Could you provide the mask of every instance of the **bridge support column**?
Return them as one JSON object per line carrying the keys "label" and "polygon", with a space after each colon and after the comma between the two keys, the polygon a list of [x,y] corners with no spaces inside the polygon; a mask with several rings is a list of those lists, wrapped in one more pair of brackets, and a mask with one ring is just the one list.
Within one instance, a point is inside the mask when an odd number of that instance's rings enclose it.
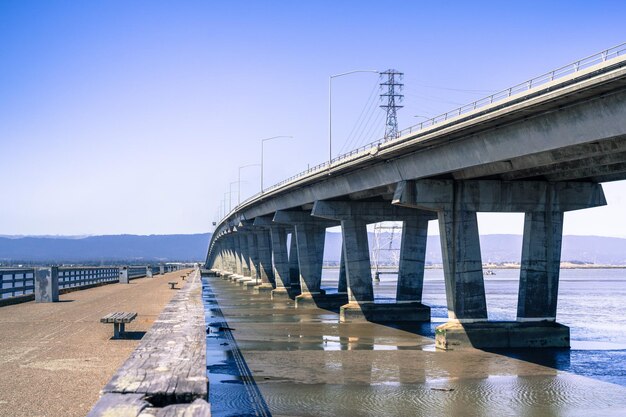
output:
{"label": "bridge support column", "polygon": [[321,280],[326,227],[336,226],[337,222],[332,222],[312,217],[309,212],[303,212],[277,211],[274,217],[274,223],[293,224],[295,233],[291,236],[293,242],[295,236],[299,265],[300,277],[300,294],[295,297],[296,308],[315,305],[326,308],[332,297],[326,296],[324,291],[321,287]]}
{"label": "bridge support column", "polygon": [[274,288],[273,282],[274,278],[272,262],[271,242],[271,238],[269,229],[263,228],[258,228],[255,232],[257,240],[259,261],[259,269],[258,273],[261,284],[254,286],[254,293],[270,293]]}
{"label": "bridge support column", "polygon": [[279,298],[289,298],[289,293],[288,291],[291,286],[289,274],[289,268],[287,246],[287,232],[285,227],[279,226],[271,226],[270,230],[272,247],[275,287],[271,294],[272,299]]}
{"label": "bridge support column", "polygon": [[245,231],[241,230],[238,233],[239,244],[240,248],[241,266],[242,266],[241,273],[244,277],[250,277],[250,270],[248,252],[248,239]]}
{"label": "bridge support column", "polygon": [[[317,201],[314,205],[312,215],[341,221],[343,237],[343,254],[347,278],[348,303],[340,308],[340,321],[365,320],[383,322],[414,321],[430,321],[430,308],[421,303],[423,280],[426,230],[428,220],[435,218],[435,214],[393,206],[389,203],[381,202]],[[374,300],[367,230],[367,224],[386,220],[402,220],[406,225],[403,229],[403,245],[397,293],[399,297],[396,303],[375,304]]]}
{"label": "bridge support column", "polygon": [[[553,183],[534,181],[510,182],[487,180],[474,181],[418,180],[399,183],[394,196],[394,204],[437,211],[439,216],[449,321],[436,329],[436,347],[444,349],[468,346],[483,348],[554,347],[569,347],[569,328],[555,323],[563,218],[563,212],[599,206],[607,204],[600,184],[578,182],[572,183],[565,182]],[[478,211],[493,212],[525,212],[525,220],[517,322],[487,322],[487,317],[476,216]]]}
{"label": "bridge support column", "polygon": [[58,267],[49,267],[47,268],[36,268],[35,271],[34,289],[35,295],[35,301],[39,303],[50,302],[58,302],[59,300]]}
{"label": "bridge support column", "polygon": [[416,302],[421,303],[422,297],[424,278],[424,272],[428,225],[428,219],[422,216],[414,216],[404,220],[403,224],[401,242],[396,299],[397,303]]}
{"label": "bridge support column", "polygon": [[517,320],[521,322],[556,321],[557,300],[559,279],[563,220],[563,213],[547,211],[525,213],[524,236],[522,250],[522,259],[520,271],[520,280],[518,298]]}
{"label": "bridge support column", "polygon": [[243,276],[243,273],[241,257],[241,252],[240,239],[239,232],[234,232],[232,238],[233,244],[233,248],[235,272],[236,275]]}
{"label": "bridge support column", "polygon": [[254,232],[248,232],[248,259],[250,270],[250,280],[246,280],[251,284],[256,285],[260,284],[260,280],[259,261],[258,254],[257,237]]}
{"label": "bridge support column", "polygon": [[289,256],[288,260],[289,262],[289,273],[290,287],[294,290],[299,294],[300,290],[300,278],[299,261],[297,244],[296,239],[295,228],[292,228],[290,233]]}
{"label": "bridge support column", "polygon": [[338,284],[338,294],[347,294],[347,278],[345,262],[345,257],[343,247],[343,242],[342,246],[340,258],[340,264]]}

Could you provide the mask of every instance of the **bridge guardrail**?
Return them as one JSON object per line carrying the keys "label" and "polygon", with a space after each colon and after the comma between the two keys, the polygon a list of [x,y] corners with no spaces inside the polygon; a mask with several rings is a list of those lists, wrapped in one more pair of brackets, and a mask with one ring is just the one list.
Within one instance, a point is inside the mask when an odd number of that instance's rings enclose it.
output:
{"label": "bridge guardrail", "polygon": [[24,295],[34,292],[34,268],[6,268],[4,269],[0,269],[0,299]]}
{"label": "bridge guardrail", "polygon": [[76,288],[84,286],[88,286],[105,282],[111,282],[119,280],[119,267],[60,267],[58,270],[58,277],[59,289],[70,288]]}
{"label": "bridge guardrail", "polygon": [[299,178],[329,169],[334,164],[338,162],[344,163],[363,153],[377,148],[382,144],[394,141],[402,137],[418,132],[442,122],[510,98],[515,95],[529,90],[578,72],[597,64],[626,55],[626,42],[602,51],[523,82],[437,116],[399,131],[396,138],[380,139],[361,146],[310,168],[275,184],[249,197],[222,218],[227,218],[243,205],[268,192],[276,189]]}

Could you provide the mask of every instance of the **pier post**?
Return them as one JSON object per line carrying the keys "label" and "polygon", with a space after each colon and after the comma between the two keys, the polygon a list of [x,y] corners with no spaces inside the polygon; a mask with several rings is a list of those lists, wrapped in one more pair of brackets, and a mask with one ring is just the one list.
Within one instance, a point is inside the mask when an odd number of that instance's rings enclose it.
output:
{"label": "pier post", "polygon": [[129,284],[128,268],[129,267],[125,266],[119,268],[119,283],[125,284]]}
{"label": "pier post", "polygon": [[165,268],[163,264],[160,264],[159,267],[159,273],[160,275],[164,275],[165,271]]}
{"label": "pier post", "polygon": [[45,268],[35,268],[35,286],[34,290],[35,294],[35,301],[39,303],[54,302],[58,302],[59,300],[58,267],[49,267]]}

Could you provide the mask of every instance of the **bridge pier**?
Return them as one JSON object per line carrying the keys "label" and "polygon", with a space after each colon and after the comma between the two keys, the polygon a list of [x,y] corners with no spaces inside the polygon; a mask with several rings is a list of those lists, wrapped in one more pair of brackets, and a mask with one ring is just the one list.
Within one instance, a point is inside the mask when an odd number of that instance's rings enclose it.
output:
{"label": "bridge pier", "polygon": [[246,232],[247,236],[248,246],[248,262],[250,270],[250,278],[246,277],[245,281],[241,283],[243,285],[247,287],[250,286],[259,285],[260,276],[259,263],[257,240],[257,234],[251,230]]}
{"label": "bridge pier", "polygon": [[[488,180],[478,181],[418,180],[399,183],[393,200],[393,204],[434,211],[438,213],[449,318],[449,322],[436,328],[436,347],[443,349],[471,346],[480,348],[557,347],[569,347],[569,328],[556,323],[556,313],[563,219],[563,212],[599,206],[606,204],[601,185],[593,183],[553,183],[538,181],[510,182]],[[478,211],[493,212],[525,212],[525,219],[517,314],[517,322],[488,322],[476,215]]]}
{"label": "bridge pier", "polygon": [[321,289],[321,280],[326,228],[336,226],[337,222],[332,222],[312,217],[309,212],[283,211],[276,211],[273,222],[293,225],[295,238],[299,263],[300,279],[300,294],[295,297],[295,307],[300,308],[315,305],[322,307],[331,307],[337,303],[337,297],[326,295],[325,291]]}
{"label": "bridge pier", "polygon": [[[436,217],[428,212],[421,212],[394,206],[385,202],[316,201],[312,212],[314,216],[341,221],[343,237],[343,257],[345,264],[347,283],[348,303],[340,308],[340,321],[347,321],[363,319],[382,322],[415,321],[430,321],[430,308],[421,303],[423,283],[425,248],[428,220]],[[396,303],[375,304],[373,291],[367,229],[367,224],[387,220],[404,221],[403,237]]]}
{"label": "bridge pier", "polygon": [[245,277],[250,277],[251,273],[250,270],[248,252],[248,239],[246,235],[246,231],[242,230],[238,230],[238,234],[237,232],[239,242],[241,263],[241,275]]}
{"label": "bridge pier", "polygon": [[289,290],[291,286],[289,274],[289,262],[287,248],[287,230],[285,226],[273,223],[271,216],[255,217],[254,225],[260,227],[264,227],[269,230],[270,236],[271,249],[272,269],[274,285],[270,290],[272,299],[277,298],[289,298]]}
{"label": "bridge pier", "polygon": [[289,263],[289,273],[290,287],[296,295],[300,293],[300,278],[299,261],[297,245],[295,234],[295,228],[291,227],[290,238],[288,261]]}
{"label": "bridge pier", "polygon": [[272,261],[271,242],[270,229],[263,227],[258,228],[255,224],[256,229],[254,233],[256,234],[258,248],[259,266],[258,274],[260,278],[260,285],[256,285],[254,288],[254,293],[270,293],[274,288],[273,282],[274,278]]}

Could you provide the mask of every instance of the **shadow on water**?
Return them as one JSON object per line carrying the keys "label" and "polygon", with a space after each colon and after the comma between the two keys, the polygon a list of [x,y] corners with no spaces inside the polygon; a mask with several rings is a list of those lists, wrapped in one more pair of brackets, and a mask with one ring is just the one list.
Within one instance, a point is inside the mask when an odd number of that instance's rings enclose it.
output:
{"label": "shadow on water", "polygon": [[207,281],[203,280],[203,299],[205,310],[206,335],[207,374],[209,381],[209,401],[211,405],[211,415],[217,417],[241,416],[242,417],[263,416],[272,417],[269,408],[255,382],[251,372],[232,334],[236,329],[229,327]]}

